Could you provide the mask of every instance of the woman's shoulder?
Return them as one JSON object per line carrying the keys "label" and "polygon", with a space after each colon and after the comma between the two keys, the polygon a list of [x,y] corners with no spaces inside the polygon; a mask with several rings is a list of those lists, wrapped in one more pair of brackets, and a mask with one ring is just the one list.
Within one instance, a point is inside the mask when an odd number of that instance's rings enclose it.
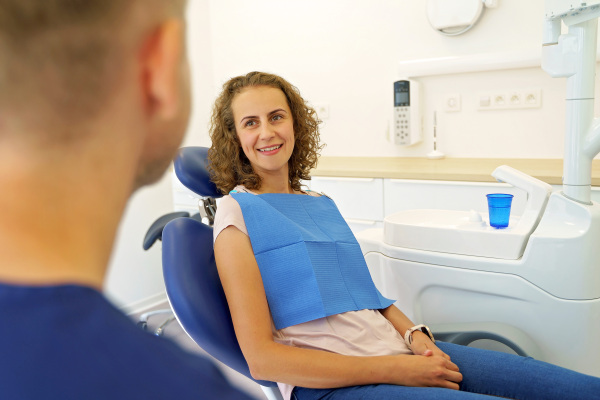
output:
{"label": "woman's shoulder", "polygon": [[228,194],[224,196],[219,200],[216,215],[216,219],[219,215],[222,217],[226,215],[232,214],[237,214],[241,213],[241,209],[239,204],[235,198],[232,194],[241,193],[246,193],[247,191],[241,186],[237,186]]}
{"label": "woman's shoulder", "polygon": [[219,211],[227,212],[231,211],[231,208],[236,206],[237,205],[239,206],[237,202],[231,194],[229,194],[224,196],[219,200],[217,209],[217,213],[219,213]]}
{"label": "woman's shoulder", "polygon": [[222,214],[226,214],[232,212],[237,212],[240,208],[238,203],[232,195],[238,193],[253,193],[241,185],[238,185],[226,195],[221,198],[218,205],[217,210],[217,215],[221,209],[222,210]]}
{"label": "woman's shoulder", "polygon": [[247,232],[241,208],[239,204],[230,193],[224,196],[219,200],[214,222],[213,229],[214,241],[216,239],[220,232],[229,226],[234,226],[243,232],[247,234]]}

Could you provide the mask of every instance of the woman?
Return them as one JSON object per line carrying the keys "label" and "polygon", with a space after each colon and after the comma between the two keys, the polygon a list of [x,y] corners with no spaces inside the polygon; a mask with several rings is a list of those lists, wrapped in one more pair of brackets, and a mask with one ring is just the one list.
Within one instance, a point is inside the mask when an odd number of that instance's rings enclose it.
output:
{"label": "woman", "polygon": [[512,398],[600,398],[600,379],[587,376],[527,358],[436,342],[427,327],[413,323],[374,288],[361,254],[356,255],[357,244],[329,199],[301,188],[301,179],[310,179],[309,172],[316,164],[320,149],[317,117],[313,109],[306,105],[296,88],[278,76],[256,72],[228,80],[214,106],[211,124],[212,146],[209,153],[214,182],[223,193],[232,193],[222,199],[215,221],[215,254],[220,277],[226,294],[238,341],[254,378],[278,382],[285,399],[443,399],[484,398],[488,395]]}

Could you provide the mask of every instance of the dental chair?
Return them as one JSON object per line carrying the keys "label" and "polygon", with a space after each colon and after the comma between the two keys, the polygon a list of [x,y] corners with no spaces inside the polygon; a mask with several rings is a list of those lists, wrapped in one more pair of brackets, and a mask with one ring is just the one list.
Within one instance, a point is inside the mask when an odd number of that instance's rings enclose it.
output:
{"label": "dental chair", "polygon": [[269,400],[283,400],[275,382],[254,380],[251,375],[236,338],[228,306],[217,271],[213,249],[213,233],[212,224],[216,207],[215,199],[221,197],[215,185],[210,181],[207,166],[207,157],[208,149],[203,147],[187,147],[180,149],[174,164],[175,174],[184,185],[200,197],[200,209],[202,218],[207,224],[200,222],[198,218],[179,217],[167,221],[162,232],[162,256],[163,272],[168,299],[175,315],[186,333],[205,351],[216,359],[245,376],[258,383]]}

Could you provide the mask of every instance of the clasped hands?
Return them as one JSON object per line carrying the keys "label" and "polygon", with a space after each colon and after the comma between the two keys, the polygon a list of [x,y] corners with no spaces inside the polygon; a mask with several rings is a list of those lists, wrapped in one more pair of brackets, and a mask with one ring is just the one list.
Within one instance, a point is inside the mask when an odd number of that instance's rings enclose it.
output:
{"label": "clasped hands", "polygon": [[412,349],[413,354],[421,357],[414,357],[413,361],[415,362],[414,369],[415,386],[420,386],[443,387],[458,390],[459,384],[462,380],[462,376],[457,365],[453,363],[448,355],[442,351],[430,340],[428,336],[418,330],[413,333]]}

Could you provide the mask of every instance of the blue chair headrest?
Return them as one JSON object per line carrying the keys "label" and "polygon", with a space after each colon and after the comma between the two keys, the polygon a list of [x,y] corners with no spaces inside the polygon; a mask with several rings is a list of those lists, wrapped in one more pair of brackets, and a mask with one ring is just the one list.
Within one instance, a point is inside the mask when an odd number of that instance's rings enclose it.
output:
{"label": "blue chair headrest", "polygon": [[219,198],[223,196],[219,191],[214,183],[210,179],[210,174],[208,168],[208,148],[195,146],[181,148],[178,153],[174,161],[174,168],[176,176],[182,184],[195,193],[203,197]]}

